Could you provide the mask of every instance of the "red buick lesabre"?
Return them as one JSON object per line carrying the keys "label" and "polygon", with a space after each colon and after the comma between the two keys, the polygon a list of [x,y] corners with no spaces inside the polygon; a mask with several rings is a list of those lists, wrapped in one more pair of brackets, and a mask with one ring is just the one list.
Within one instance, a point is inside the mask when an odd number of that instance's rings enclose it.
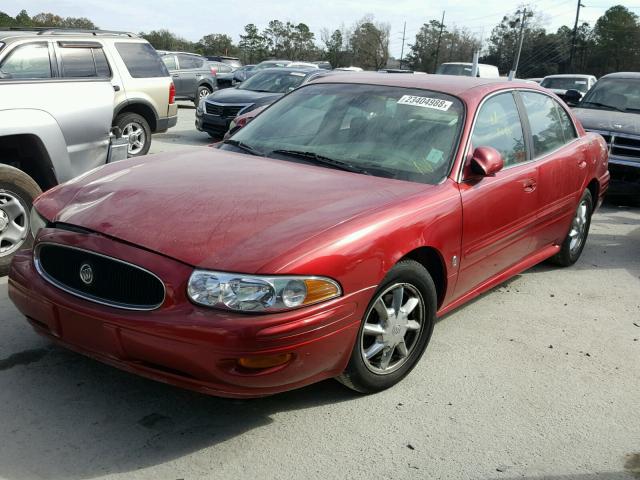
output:
{"label": "red buick lesabre", "polygon": [[428,344],[436,318],[546,258],[564,267],[577,261],[586,241],[592,214],[608,187],[607,150],[603,137],[585,132],[567,107],[551,93],[530,83],[458,77],[364,74],[327,76],[285,96],[216,149],[157,155],[108,165],[43,194],[35,203],[30,222],[35,247],[16,256],[10,271],[8,294],[36,331],[72,349],[128,371],[214,395],[244,397],[268,395],[333,377],[359,392],[375,392],[396,384],[416,365]]}

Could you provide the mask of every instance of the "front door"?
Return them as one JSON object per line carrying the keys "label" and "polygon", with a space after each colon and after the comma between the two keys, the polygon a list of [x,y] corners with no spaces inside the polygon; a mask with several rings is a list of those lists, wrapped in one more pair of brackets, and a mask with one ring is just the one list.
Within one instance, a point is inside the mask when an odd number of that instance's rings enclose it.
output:
{"label": "front door", "polygon": [[492,177],[472,178],[462,182],[460,186],[463,210],[463,225],[460,270],[455,296],[461,296],[520,261],[532,252],[531,231],[536,222],[536,215],[539,203],[538,170],[536,163],[531,161],[528,152],[526,139],[513,92],[509,91],[492,96],[481,106],[472,132],[470,156],[473,148],[484,146],[493,147],[501,153],[504,161],[504,168]]}

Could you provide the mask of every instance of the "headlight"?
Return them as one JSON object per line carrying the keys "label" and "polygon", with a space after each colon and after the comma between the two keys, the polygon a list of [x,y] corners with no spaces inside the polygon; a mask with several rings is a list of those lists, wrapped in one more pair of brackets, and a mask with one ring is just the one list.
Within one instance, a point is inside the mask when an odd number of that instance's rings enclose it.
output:
{"label": "headlight", "polygon": [[48,221],[40,215],[34,207],[32,207],[29,218],[30,222],[30,230],[33,238],[35,239],[39,231],[47,226]]}
{"label": "headlight", "polygon": [[327,278],[321,277],[287,276],[259,276],[195,270],[188,281],[188,296],[194,302],[200,305],[238,311],[250,311],[259,312],[280,311],[310,305],[341,296],[341,289],[337,282]]}

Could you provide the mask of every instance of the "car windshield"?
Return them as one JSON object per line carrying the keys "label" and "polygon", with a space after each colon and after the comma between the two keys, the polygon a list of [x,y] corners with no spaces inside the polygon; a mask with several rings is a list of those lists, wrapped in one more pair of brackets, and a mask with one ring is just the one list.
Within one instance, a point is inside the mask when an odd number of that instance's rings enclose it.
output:
{"label": "car windshield", "polygon": [[541,82],[541,86],[547,88],[552,89],[567,90],[572,89],[577,90],[583,93],[587,92],[588,88],[588,81],[586,78],[572,77],[556,77],[554,78],[546,78]]}
{"label": "car windshield", "polygon": [[306,74],[301,72],[285,70],[279,71],[269,71],[259,72],[241,84],[237,89],[274,93],[286,93],[298,87],[303,81]]}
{"label": "car windshield", "polygon": [[256,70],[260,70],[268,68],[283,68],[287,66],[287,65],[292,62],[287,61],[284,61],[280,62],[263,62],[259,64],[254,67]]}
{"label": "car windshield", "polygon": [[471,76],[472,72],[472,65],[456,64],[443,64],[438,67],[436,74],[452,75],[467,76]]}
{"label": "car windshield", "polygon": [[636,79],[632,78],[612,78],[608,79],[601,79],[596,84],[585,96],[579,106],[583,108],[607,109],[634,112],[640,112],[640,78]]}
{"label": "car windshield", "polygon": [[252,153],[287,160],[299,161],[389,178],[432,184],[441,182],[448,173],[455,153],[465,110],[461,101],[449,95],[428,90],[356,84],[311,84],[288,95],[265,111],[232,137],[232,144],[222,146],[223,149],[241,148]]}

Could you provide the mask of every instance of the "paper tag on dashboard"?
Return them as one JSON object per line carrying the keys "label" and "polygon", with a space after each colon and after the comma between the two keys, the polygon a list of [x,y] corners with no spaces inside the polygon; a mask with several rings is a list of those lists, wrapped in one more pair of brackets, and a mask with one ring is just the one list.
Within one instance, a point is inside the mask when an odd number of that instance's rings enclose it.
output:
{"label": "paper tag on dashboard", "polygon": [[447,111],[451,106],[454,102],[434,98],[417,96],[408,95],[404,95],[398,100],[397,104],[416,106],[427,108],[435,109],[443,111]]}

